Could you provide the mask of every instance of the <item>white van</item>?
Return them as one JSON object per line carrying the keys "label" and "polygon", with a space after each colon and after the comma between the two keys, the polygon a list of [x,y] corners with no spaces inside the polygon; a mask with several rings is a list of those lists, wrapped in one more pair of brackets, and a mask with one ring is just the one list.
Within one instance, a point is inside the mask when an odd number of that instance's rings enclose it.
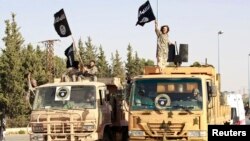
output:
{"label": "white van", "polygon": [[227,104],[231,106],[231,123],[229,124],[236,125],[244,125],[246,124],[245,117],[245,112],[242,96],[241,94],[229,93],[231,94],[226,94],[227,98]]}

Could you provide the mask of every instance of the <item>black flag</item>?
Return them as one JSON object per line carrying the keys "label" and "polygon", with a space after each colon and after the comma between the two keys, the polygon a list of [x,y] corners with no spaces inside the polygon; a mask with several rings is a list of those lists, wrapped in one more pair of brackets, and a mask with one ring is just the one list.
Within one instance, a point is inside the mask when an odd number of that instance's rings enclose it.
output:
{"label": "black flag", "polygon": [[70,67],[74,67],[75,64],[74,57],[73,42],[65,51],[65,56],[66,54],[67,60],[66,67],[69,68]]}
{"label": "black flag", "polygon": [[144,26],[144,24],[149,22],[155,20],[155,17],[150,4],[148,0],[147,2],[146,2],[142,5],[139,7],[138,14],[138,20],[136,24],[136,25],[140,24],[138,25]]}
{"label": "black flag", "polygon": [[63,9],[61,9],[61,10],[54,14],[54,26],[56,31],[59,35],[61,37],[66,37],[72,34],[71,33],[66,17],[66,16]]}

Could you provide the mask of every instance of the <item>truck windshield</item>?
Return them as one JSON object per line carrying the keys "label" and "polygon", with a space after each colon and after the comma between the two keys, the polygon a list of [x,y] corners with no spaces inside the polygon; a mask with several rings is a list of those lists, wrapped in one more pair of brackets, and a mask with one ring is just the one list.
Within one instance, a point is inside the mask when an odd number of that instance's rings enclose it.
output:
{"label": "truck windshield", "polygon": [[[68,89],[68,91],[64,93],[60,92],[58,92],[58,88],[60,88],[60,86],[54,86],[52,87],[42,87],[37,89],[33,107],[34,110],[47,109],[92,109],[96,107],[96,91],[94,86],[66,86]],[[61,99],[64,98],[66,99]]]}
{"label": "truck windshield", "polygon": [[201,110],[202,108],[202,97],[203,99],[202,91],[201,80],[197,78],[162,78],[148,79],[143,79],[135,80],[135,81],[132,86],[130,98],[132,104],[132,110],[172,110],[170,111],[177,110]]}

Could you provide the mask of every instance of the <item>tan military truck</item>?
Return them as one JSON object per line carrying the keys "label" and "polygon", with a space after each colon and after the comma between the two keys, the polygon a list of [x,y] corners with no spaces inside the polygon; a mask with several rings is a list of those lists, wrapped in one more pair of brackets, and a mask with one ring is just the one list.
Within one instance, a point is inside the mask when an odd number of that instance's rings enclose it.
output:
{"label": "tan military truck", "polygon": [[230,107],[221,102],[220,91],[220,76],[216,73],[214,68],[210,66],[196,67],[168,67],[163,69],[162,73],[159,73],[159,69],[153,66],[151,67],[145,67],[144,71],[144,75],[141,75],[134,78],[130,86],[129,99],[127,100],[129,107],[129,121],[128,125],[129,133],[129,141],[155,141],[178,140],[193,140],[197,141],[199,140],[203,141],[207,140],[208,124],[226,124],[230,119],[230,113],[231,115]]}
{"label": "tan military truck", "polygon": [[[95,82],[87,80],[83,80],[79,82],[58,82],[45,84],[35,88],[35,98],[28,128],[31,127],[30,137],[30,141],[95,141],[97,140],[110,141],[114,140],[115,135],[124,133],[124,129],[116,126],[125,126],[125,130],[127,129],[125,119],[119,115],[124,115],[119,107],[113,108],[119,104],[119,100],[114,104],[115,99],[121,95],[122,87],[118,78],[108,78],[104,79],[98,79],[101,81]],[[117,120],[125,122],[121,125]],[[111,98],[113,101],[109,102]],[[111,111],[115,109],[117,111]]]}

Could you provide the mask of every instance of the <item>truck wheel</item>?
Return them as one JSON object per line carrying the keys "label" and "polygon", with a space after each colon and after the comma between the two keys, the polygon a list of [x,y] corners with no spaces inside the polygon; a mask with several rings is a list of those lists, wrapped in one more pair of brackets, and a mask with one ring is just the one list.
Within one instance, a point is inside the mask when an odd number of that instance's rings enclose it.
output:
{"label": "truck wheel", "polygon": [[107,129],[104,134],[103,139],[102,141],[113,141],[113,138],[110,132],[111,131],[107,131]]}
{"label": "truck wheel", "polygon": [[128,133],[128,127],[123,127],[122,132],[122,141],[128,141],[128,136],[129,138]]}
{"label": "truck wheel", "polygon": [[117,109],[117,105],[116,100],[117,99],[113,98],[111,103],[112,103],[113,106],[112,107],[111,117],[111,121],[114,122],[116,121]]}

